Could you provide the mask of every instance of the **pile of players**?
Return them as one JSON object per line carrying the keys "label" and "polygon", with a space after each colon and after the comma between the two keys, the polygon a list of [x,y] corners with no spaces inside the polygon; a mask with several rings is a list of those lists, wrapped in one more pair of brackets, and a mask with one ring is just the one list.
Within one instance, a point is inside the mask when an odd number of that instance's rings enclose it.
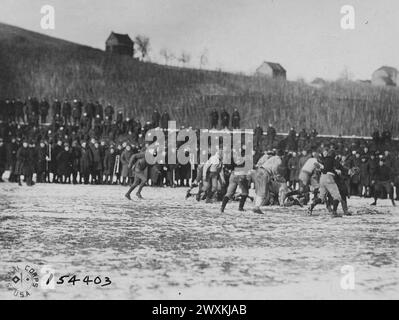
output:
{"label": "pile of players", "polygon": [[[350,172],[343,164],[341,159],[333,148],[325,148],[321,154],[313,153],[300,169],[298,187],[290,187],[282,173],[282,151],[268,151],[257,162],[254,169],[247,171],[243,170],[243,166],[237,165],[227,166],[223,165],[223,153],[220,149],[203,165],[198,166],[196,183],[187,193],[186,198],[192,195],[193,188],[198,186],[196,197],[197,201],[205,200],[206,204],[221,200],[220,212],[224,212],[227,204],[230,200],[239,200],[239,211],[244,211],[244,205],[249,195],[249,189],[253,182],[255,189],[255,195],[253,212],[263,214],[260,206],[271,205],[290,206],[297,205],[302,207],[309,204],[308,214],[312,215],[315,207],[323,202],[333,217],[342,217],[338,210],[339,203],[341,203],[344,215],[352,215],[348,209],[347,199],[350,197],[347,182]],[[392,168],[385,164],[385,159],[380,157],[372,185],[374,202],[370,205],[376,205],[378,198],[384,194],[388,195],[391,200],[393,206],[395,206],[394,193],[394,174]],[[241,193],[236,194],[237,187],[241,188]]]}

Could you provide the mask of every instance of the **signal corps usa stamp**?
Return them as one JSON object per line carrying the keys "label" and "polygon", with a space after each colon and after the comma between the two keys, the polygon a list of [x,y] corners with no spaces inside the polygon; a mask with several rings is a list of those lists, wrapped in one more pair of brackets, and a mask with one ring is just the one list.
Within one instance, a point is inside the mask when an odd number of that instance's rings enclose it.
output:
{"label": "signal corps usa stamp", "polygon": [[35,268],[29,265],[25,265],[23,269],[18,266],[14,266],[12,270],[8,274],[8,288],[13,291],[13,296],[22,298],[27,297],[31,295],[31,290],[38,287],[39,283],[39,276]]}

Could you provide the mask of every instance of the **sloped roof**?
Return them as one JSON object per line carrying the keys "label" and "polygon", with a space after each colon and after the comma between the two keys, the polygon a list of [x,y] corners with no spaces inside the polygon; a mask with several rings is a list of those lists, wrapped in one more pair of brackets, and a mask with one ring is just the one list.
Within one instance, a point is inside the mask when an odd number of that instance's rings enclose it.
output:
{"label": "sloped roof", "polygon": [[375,71],[380,71],[380,70],[384,71],[391,77],[396,77],[397,73],[398,75],[398,70],[396,68],[388,66],[383,66],[378,69]]}
{"label": "sloped roof", "polygon": [[133,42],[129,36],[128,34],[121,34],[113,32],[112,31],[107,41],[111,38],[114,37],[119,43],[124,44],[130,45],[134,43]]}
{"label": "sloped roof", "polygon": [[286,72],[286,70],[278,63],[271,62],[265,61],[264,61],[262,65],[265,64],[269,65],[274,71],[281,72]]}

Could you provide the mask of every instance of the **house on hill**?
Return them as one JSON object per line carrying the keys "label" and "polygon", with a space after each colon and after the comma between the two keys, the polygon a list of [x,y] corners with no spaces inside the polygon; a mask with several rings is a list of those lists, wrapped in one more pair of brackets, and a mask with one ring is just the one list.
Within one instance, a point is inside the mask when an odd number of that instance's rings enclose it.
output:
{"label": "house on hill", "polygon": [[286,70],[278,63],[274,63],[265,61],[256,69],[255,74],[257,76],[262,76],[271,78],[275,79],[286,80]]}
{"label": "house on hill", "polygon": [[123,55],[127,55],[131,57],[135,56],[134,55],[134,43],[131,39],[128,34],[120,34],[112,32],[111,33],[110,35],[106,41],[106,52],[118,54]]}
{"label": "house on hill", "polygon": [[395,68],[387,66],[382,66],[382,67],[373,72],[371,81],[373,85],[386,86],[395,86],[397,85],[398,75],[398,70]]}

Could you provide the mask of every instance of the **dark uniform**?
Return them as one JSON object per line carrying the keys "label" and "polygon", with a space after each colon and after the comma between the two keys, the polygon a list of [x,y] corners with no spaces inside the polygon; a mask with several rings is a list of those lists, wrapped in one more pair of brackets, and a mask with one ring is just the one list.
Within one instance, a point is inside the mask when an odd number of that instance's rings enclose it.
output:
{"label": "dark uniform", "polygon": [[37,155],[38,159],[37,166],[37,176],[36,180],[39,184],[40,183],[46,182],[46,178],[48,170],[47,164],[48,150],[47,146],[45,145],[43,141],[37,148]]}
{"label": "dark uniform", "polygon": [[104,111],[106,118],[107,116],[109,120],[112,121],[114,113],[114,109],[111,104],[108,104]]}
{"label": "dark uniform", "polygon": [[161,116],[159,112],[157,111],[159,110],[154,110],[152,114],[152,124],[154,128],[159,127],[160,123]]}
{"label": "dark uniform", "polygon": [[391,200],[393,206],[395,206],[394,195],[394,191],[393,187],[394,185],[394,181],[393,170],[385,164],[383,159],[381,159],[378,166],[375,178],[372,182],[374,186],[374,202],[370,205],[376,205],[378,197],[384,190],[388,194]]}
{"label": "dark uniform", "polygon": [[114,170],[115,166],[116,156],[115,150],[113,146],[111,146],[110,149],[105,152],[104,160],[103,162],[105,179],[105,183],[111,184],[113,182]]}
{"label": "dark uniform", "polygon": [[167,111],[164,111],[164,112],[161,117],[161,128],[164,129],[168,129],[168,122],[170,119],[170,117]]}
{"label": "dark uniform", "polygon": [[228,112],[224,109],[223,110],[221,113],[221,122],[222,128],[227,128],[229,125],[230,120],[230,116]]}
{"label": "dark uniform", "polygon": [[218,111],[215,109],[210,113],[210,117],[211,127],[212,128],[216,129],[218,125],[219,117]]}
{"label": "dark uniform", "polygon": [[42,101],[40,103],[40,110],[39,108],[40,118],[41,124],[43,124],[47,122],[47,117],[49,112],[50,106],[47,100],[46,99],[42,99]]}
{"label": "dark uniform", "polygon": [[232,124],[232,128],[235,129],[239,129],[240,127],[240,115],[237,109],[234,109],[234,112],[232,114],[232,121],[231,119]]}
{"label": "dark uniform", "polygon": [[276,131],[274,127],[270,124],[267,130],[266,141],[267,148],[269,149],[273,148],[274,143],[276,135]]}
{"label": "dark uniform", "polygon": [[71,105],[67,99],[65,99],[62,105],[62,111],[61,109],[62,116],[65,122],[63,123],[66,124],[70,124],[71,122],[71,118],[72,112]]}
{"label": "dark uniform", "polygon": [[28,186],[32,186],[33,184],[32,178],[33,172],[33,166],[34,162],[32,158],[32,153],[29,148],[27,142],[24,142],[22,146],[18,149],[17,156],[16,172],[17,178],[19,185],[21,185],[21,176],[22,174],[25,178],[26,182]]}
{"label": "dark uniform", "polygon": [[86,142],[83,142],[80,151],[80,159],[79,163],[80,171],[80,184],[83,180],[84,184],[88,184],[92,166],[93,161],[93,157],[91,149],[87,147]]}

